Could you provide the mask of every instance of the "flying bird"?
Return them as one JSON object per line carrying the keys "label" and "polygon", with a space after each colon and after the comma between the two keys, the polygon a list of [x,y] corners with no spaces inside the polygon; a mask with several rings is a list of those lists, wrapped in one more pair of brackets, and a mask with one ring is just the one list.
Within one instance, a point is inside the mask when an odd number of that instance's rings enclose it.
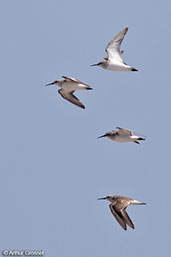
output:
{"label": "flying bird", "polygon": [[75,105],[79,106],[81,108],[85,109],[85,107],[80,101],[74,94],[75,91],[78,90],[92,90],[92,88],[88,85],[84,83],[77,79],[69,77],[63,76],[62,75],[63,80],[56,80],[53,82],[46,85],[44,86],[56,85],[54,86],[59,86],[61,89],[58,90],[58,92],[63,98],[72,103]]}
{"label": "flying bird", "polygon": [[98,137],[99,138],[106,137],[112,140],[119,142],[133,142],[137,144],[141,144],[138,142],[141,140],[145,140],[145,136],[138,133],[124,128],[119,127],[115,127],[119,130],[117,131],[113,130],[110,132],[108,132],[103,135]]}
{"label": "flying bird", "polygon": [[146,203],[135,200],[131,198],[124,197],[122,196],[117,195],[113,196],[109,196],[102,198],[98,198],[98,200],[107,200],[112,203],[109,206],[110,209],[113,215],[117,221],[121,226],[124,230],[127,230],[127,225],[133,229],[135,228],[133,223],[128,215],[126,211],[126,208],[130,205],[145,205]]}
{"label": "flying bird", "polygon": [[133,67],[132,67],[125,63],[121,55],[122,55],[124,51],[122,50],[121,52],[120,47],[122,42],[128,30],[128,27],[127,27],[120,32],[110,41],[105,49],[105,50],[107,53],[107,57],[103,58],[106,60],[90,66],[99,66],[105,69],[113,71],[139,71]]}

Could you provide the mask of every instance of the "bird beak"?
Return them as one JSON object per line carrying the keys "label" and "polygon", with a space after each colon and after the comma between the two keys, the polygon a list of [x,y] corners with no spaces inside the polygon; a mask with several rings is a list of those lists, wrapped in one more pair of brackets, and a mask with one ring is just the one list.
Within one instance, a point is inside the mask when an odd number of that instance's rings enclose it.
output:
{"label": "bird beak", "polygon": [[53,82],[45,85],[46,86],[54,85],[56,83]]}
{"label": "bird beak", "polygon": [[99,65],[97,64],[94,64],[90,65],[90,67]]}
{"label": "bird beak", "polygon": [[102,198],[98,198],[97,200],[106,200],[106,197]]}
{"label": "bird beak", "polygon": [[101,138],[106,137],[106,135],[102,135],[102,136],[97,137],[97,139]]}

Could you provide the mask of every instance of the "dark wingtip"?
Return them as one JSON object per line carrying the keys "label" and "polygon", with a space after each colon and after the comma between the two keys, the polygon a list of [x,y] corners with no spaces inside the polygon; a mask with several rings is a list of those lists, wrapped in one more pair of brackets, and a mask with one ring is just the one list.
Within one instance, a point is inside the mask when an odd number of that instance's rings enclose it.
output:
{"label": "dark wingtip", "polygon": [[82,103],[79,105],[75,104],[76,106],[82,108],[80,109],[85,109],[86,108]]}
{"label": "dark wingtip", "polygon": [[89,87],[90,88],[86,88],[86,90],[93,90],[93,88]]}
{"label": "dark wingtip", "polygon": [[139,71],[135,68],[131,68],[131,71]]}

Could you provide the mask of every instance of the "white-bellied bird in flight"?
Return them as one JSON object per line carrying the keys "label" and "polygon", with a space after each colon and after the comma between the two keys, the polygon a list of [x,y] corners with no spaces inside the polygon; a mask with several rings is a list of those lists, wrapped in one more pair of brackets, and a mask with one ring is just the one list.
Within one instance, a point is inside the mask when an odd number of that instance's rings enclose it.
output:
{"label": "white-bellied bird in flight", "polygon": [[139,141],[144,140],[146,139],[144,135],[142,135],[137,132],[132,131],[124,128],[118,127],[115,128],[119,129],[117,131],[113,130],[104,134],[104,135],[97,137],[99,138],[106,137],[117,142],[133,142],[137,144],[140,144]]}
{"label": "white-bellied bird in flight", "polygon": [[110,209],[113,215],[117,221],[121,226],[124,230],[127,230],[127,225],[133,229],[135,228],[133,223],[128,215],[126,211],[126,208],[130,205],[145,205],[146,203],[135,200],[131,198],[128,198],[123,196],[117,195],[113,195],[115,196],[109,196],[102,198],[98,198],[98,200],[107,200],[112,203],[109,206]]}
{"label": "white-bellied bird in flight", "polygon": [[137,69],[125,63],[122,57],[123,51],[124,53],[123,49],[121,52],[120,47],[122,42],[128,30],[128,27],[127,27],[120,32],[110,41],[105,49],[105,50],[107,53],[107,57],[103,58],[106,60],[90,66],[99,66],[105,69],[113,71],[138,71]]}
{"label": "white-bellied bird in flight", "polygon": [[80,101],[74,94],[75,91],[78,90],[92,90],[92,88],[88,85],[84,83],[77,79],[69,77],[63,76],[62,75],[63,80],[56,80],[53,82],[46,85],[44,86],[51,86],[49,85],[59,86],[61,89],[58,90],[58,92],[63,98],[72,103],[75,105],[79,106],[81,108],[85,109],[85,107]]}

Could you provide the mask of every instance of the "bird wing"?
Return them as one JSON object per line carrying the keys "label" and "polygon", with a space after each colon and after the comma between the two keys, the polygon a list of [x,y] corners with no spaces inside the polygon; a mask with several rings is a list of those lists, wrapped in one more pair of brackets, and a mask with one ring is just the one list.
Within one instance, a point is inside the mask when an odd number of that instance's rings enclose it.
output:
{"label": "bird wing", "polygon": [[85,107],[73,93],[74,93],[74,91],[68,92],[67,93],[64,89],[60,89],[59,91],[58,89],[59,94],[65,99],[70,102],[80,107],[81,108],[85,109]]}
{"label": "bird wing", "polygon": [[109,206],[111,211],[113,215],[117,221],[122,227],[124,230],[128,230],[127,229],[125,218],[124,220],[122,214],[118,209],[115,208],[114,204],[111,203]]}
{"label": "bird wing", "polygon": [[63,76],[62,75],[62,79],[63,77],[66,82],[70,82],[79,84],[83,84],[84,85],[88,87],[86,88],[92,88],[90,86],[77,79],[69,77]]}
{"label": "bird wing", "polygon": [[126,209],[121,210],[121,213],[126,223],[133,229],[135,228],[133,223],[128,215],[126,211]]}
{"label": "bird wing", "polygon": [[119,127],[115,127],[118,129],[118,133],[123,136],[124,134],[124,136],[127,135],[132,135],[132,131],[129,130],[124,128]]}
{"label": "bird wing", "polygon": [[146,138],[146,136],[135,131],[132,131],[132,134],[134,134],[138,136],[140,136]]}
{"label": "bird wing", "polygon": [[116,62],[122,62],[123,64],[123,60],[121,56],[122,52],[121,50],[120,52],[120,47],[125,35],[126,35],[127,31],[128,31],[128,27],[127,27],[124,29],[115,36],[108,44],[105,49],[105,51],[106,51],[108,55],[108,59],[113,60]]}
{"label": "bird wing", "polygon": [[126,129],[118,127],[116,127],[119,131],[117,132],[121,135],[124,135],[122,134],[127,135],[125,134],[129,135],[133,135],[134,134],[138,136],[142,136],[142,137],[146,138],[146,136],[135,131],[133,131]]}
{"label": "bird wing", "polygon": [[63,76],[61,77],[64,78],[67,82],[71,82],[80,83],[81,82],[82,84],[82,82],[74,78]]}

